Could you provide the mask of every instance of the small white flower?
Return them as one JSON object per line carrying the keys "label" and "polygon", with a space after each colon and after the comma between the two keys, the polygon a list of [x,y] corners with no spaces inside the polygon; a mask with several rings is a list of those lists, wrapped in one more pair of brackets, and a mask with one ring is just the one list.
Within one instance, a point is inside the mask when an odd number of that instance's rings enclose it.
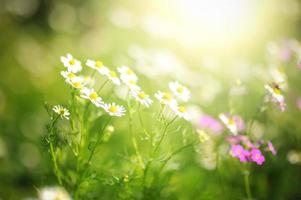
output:
{"label": "small white flower", "polygon": [[109,70],[111,71],[107,74],[106,75],[108,79],[112,81],[115,85],[120,85],[120,80],[117,75],[115,71]]}
{"label": "small white flower", "polygon": [[199,141],[202,143],[208,140],[209,140],[209,136],[208,135],[205,131],[201,130],[198,129],[197,132],[199,137]]}
{"label": "small white flower", "polygon": [[42,188],[39,192],[39,200],[71,200],[71,198],[69,194],[63,188],[59,187],[44,187],[46,188]]}
{"label": "small white flower", "polygon": [[63,66],[67,67],[67,71],[71,72],[76,73],[82,70],[81,62],[78,60],[74,58],[73,57],[71,54],[67,54],[67,56],[66,57],[62,56],[61,57],[61,62],[65,65]]}
{"label": "small white flower", "polygon": [[81,93],[81,97],[89,100],[95,105],[98,107],[100,107],[104,104],[101,97],[100,98],[96,92],[95,92],[93,88],[91,89],[85,87],[79,92]]}
{"label": "small white flower", "polygon": [[187,88],[176,81],[177,82],[170,82],[169,85],[170,90],[174,93],[173,94],[182,100],[186,102],[190,97],[190,92]]}
{"label": "small white flower", "polygon": [[223,113],[222,113],[218,115],[220,116],[219,117],[221,120],[230,131],[232,134],[237,135],[238,131],[237,126],[235,122],[235,119],[234,118]]}
{"label": "small white flower", "polygon": [[280,87],[276,84],[271,85],[273,86],[267,85],[265,85],[265,88],[269,93],[272,99],[272,101],[276,102],[279,106],[279,109],[280,107],[281,111],[284,111],[286,107],[284,96],[283,97]]}
{"label": "small white flower", "polygon": [[135,90],[131,90],[130,92],[135,99],[137,101],[148,108],[153,102],[151,98],[150,100],[150,96],[145,93],[145,92],[140,89],[139,90],[137,89],[133,89]]}
{"label": "small white flower", "polygon": [[60,118],[64,118],[68,120],[69,120],[70,113],[67,109],[60,105],[57,105],[53,107],[53,111],[56,113],[62,117]]}
{"label": "small white flower", "polygon": [[165,92],[157,91],[155,94],[155,96],[160,103],[164,105],[168,105],[172,107],[172,106],[176,106],[177,105],[177,101],[174,99],[173,98],[171,94],[167,92]]}
{"label": "small white flower", "polygon": [[188,121],[190,121],[190,117],[187,111],[186,107],[182,106],[183,105],[172,104],[172,106],[170,107],[178,117],[183,118]]}
{"label": "small white flower", "polygon": [[110,104],[104,104],[103,107],[106,112],[111,116],[115,116],[120,117],[124,115],[125,115],[125,111],[126,111],[124,107],[123,106],[117,105],[114,103]]}
{"label": "small white flower", "polygon": [[61,75],[66,79],[71,79],[76,77],[76,74],[72,73],[74,72],[65,71],[61,71]]}
{"label": "small white flower", "polygon": [[73,78],[70,78],[64,80],[73,87],[77,89],[82,89],[86,83],[85,82],[83,77],[77,76]]}
{"label": "small white flower", "polygon": [[120,74],[120,78],[124,84],[128,86],[128,85],[132,85],[137,83],[138,79],[137,75],[133,72],[133,70],[126,66],[122,66],[117,69]]}
{"label": "small white flower", "polygon": [[86,63],[86,65],[93,69],[97,70],[100,74],[104,75],[108,75],[110,71],[106,66],[104,66],[102,62],[97,60],[98,61],[90,60],[88,59]]}

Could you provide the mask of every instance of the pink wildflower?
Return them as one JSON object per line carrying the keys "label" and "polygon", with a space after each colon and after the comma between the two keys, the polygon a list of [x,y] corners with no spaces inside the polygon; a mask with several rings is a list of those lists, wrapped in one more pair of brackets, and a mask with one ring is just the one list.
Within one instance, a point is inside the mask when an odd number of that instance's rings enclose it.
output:
{"label": "pink wildflower", "polygon": [[268,146],[268,150],[274,155],[278,154],[277,153],[277,152],[273,145],[271,141],[268,141],[267,146]]}
{"label": "pink wildflower", "polygon": [[247,162],[248,160],[249,152],[244,149],[243,146],[239,145],[232,145],[231,148],[230,152],[233,157],[235,157],[239,158],[240,162]]}
{"label": "pink wildflower", "polygon": [[[301,97],[297,98],[296,104],[299,110],[301,110]],[[301,68],[300,67],[300,69],[301,69]]]}
{"label": "pink wildflower", "polygon": [[202,115],[200,118],[199,124],[201,127],[202,128],[208,129],[212,131],[214,133],[219,134],[224,131],[222,130],[224,129],[221,123],[212,117],[208,115]]}
{"label": "pink wildflower", "polygon": [[260,150],[256,148],[255,148],[251,150],[251,160],[256,163],[256,164],[261,165],[265,162],[265,158],[262,154]]}

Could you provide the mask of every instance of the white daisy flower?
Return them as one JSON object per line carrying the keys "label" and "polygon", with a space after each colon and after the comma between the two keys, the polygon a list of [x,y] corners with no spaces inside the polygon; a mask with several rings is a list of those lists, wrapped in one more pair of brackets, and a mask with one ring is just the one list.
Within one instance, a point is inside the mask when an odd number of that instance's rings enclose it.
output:
{"label": "white daisy flower", "polygon": [[90,100],[92,103],[98,107],[100,107],[104,104],[101,97],[100,98],[96,92],[95,92],[93,88],[90,89],[85,87],[80,91],[81,95],[82,98]]}
{"label": "white daisy flower", "polygon": [[171,108],[178,117],[183,118],[188,121],[190,121],[190,117],[187,111],[186,107],[185,107],[181,105],[180,106],[176,104],[172,104]]}
{"label": "white daisy flower", "polygon": [[65,71],[61,71],[61,75],[66,79],[71,79],[76,77],[76,74],[72,73],[74,72]]}
{"label": "white daisy flower", "polygon": [[106,75],[108,79],[112,81],[115,85],[120,85],[120,80],[117,75],[115,71],[109,70],[111,71],[107,74]]}
{"label": "white daisy flower", "polygon": [[275,83],[271,85],[265,85],[265,88],[269,93],[272,99],[272,101],[276,102],[279,106],[279,109],[280,107],[281,111],[284,111],[286,107],[284,96],[283,96],[280,88],[278,84]]}
{"label": "white daisy flower", "polygon": [[170,82],[169,85],[170,90],[174,93],[173,94],[182,100],[186,102],[190,97],[190,92],[187,88],[176,81],[177,82]]}
{"label": "white daisy flower", "polygon": [[97,70],[100,74],[105,75],[106,75],[111,71],[105,66],[104,66],[102,62],[97,60],[97,61],[92,60],[88,59],[86,63],[86,65],[93,69]]}
{"label": "white daisy flower", "polygon": [[79,60],[72,58],[74,57],[70,54],[66,54],[68,55],[66,56],[67,57],[61,56],[61,62],[65,65],[63,66],[67,67],[67,71],[69,71],[75,73],[76,73],[82,70],[81,62]]}
{"label": "white daisy flower", "polygon": [[66,192],[66,190],[60,187],[44,187],[46,188],[42,188],[39,192],[39,200],[71,200],[71,199],[70,195]]}
{"label": "white daisy flower", "polygon": [[165,92],[157,91],[155,94],[155,96],[160,103],[164,105],[175,106],[177,105],[177,101],[174,99],[173,98],[171,94],[167,92]]}
{"label": "white daisy flower", "polygon": [[232,134],[237,135],[238,131],[237,126],[235,122],[235,119],[231,116],[229,116],[223,113],[219,114],[219,117],[221,120],[230,131]]}
{"label": "white daisy flower", "polygon": [[138,80],[138,79],[137,75],[133,72],[133,70],[126,66],[122,66],[117,69],[120,74],[120,78],[125,85],[127,85],[136,84]]}
{"label": "white daisy flower", "polygon": [[65,118],[65,119],[69,120],[70,113],[67,109],[60,105],[56,105],[53,107],[53,111],[59,115],[62,117],[60,118]]}
{"label": "white daisy flower", "polygon": [[77,76],[73,78],[70,78],[64,80],[73,87],[77,89],[82,89],[86,83],[85,84],[85,79],[83,77]]}
{"label": "white daisy flower", "polygon": [[104,104],[103,107],[106,112],[111,116],[115,116],[120,117],[124,115],[125,115],[126,110],[125,109],[123,106],[117,105],[114,103],[110,104]]}
{"label": "white daisy flower", "polygon": [[131,94],[135,99],[137,101],[141,104],[147,107],[148,108],[153,102],[149,95],[145,93],[145,92],[140,89],[139,90],[135,89],[130,91]]}
{"label": "white daisy flower", "polygon": [[205,131],[201,130],[198,129],[197,132],[199,137],[199,141],[202,143],[208,140],[209,140],[209,136],[208,135]]}

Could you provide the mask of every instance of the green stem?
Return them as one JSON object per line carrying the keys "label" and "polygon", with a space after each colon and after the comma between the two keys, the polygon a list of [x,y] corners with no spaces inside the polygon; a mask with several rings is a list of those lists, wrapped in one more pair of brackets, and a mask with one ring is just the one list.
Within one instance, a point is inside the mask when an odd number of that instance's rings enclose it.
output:
{"label": "green stem", "polygon": [[108,78],[105,82],[104,80],[104,82],[99,88],[97,91],[98,94],[107,83],[109,80]]}
{"label": "green stem", "polygon": [[247,196],[248,200],[252,200],[252,196],[250,186],[249,175],[249,171],[245,173],[244,174],[244,183]]}
{"label": "green stem", "polygon": [[[60,174],[57,162],[56,154],[55,153],[52,140],[50,140],[49,143],[50,148],[50,152],[52,159],[54,167],[54,172],[60,185],[62,185],[61,177]],[[57,115],[54,119],[51,124],[50,130],[50,134],[53,135],[55,134],[53,132],[54,128],[54,127],[56,123],[60,116],[61,115]]]}
{"label": "green stem", "polygon": [[133,132],[132,123],[132,116],[131,107],[129,99],[129,93],[128,91],[127,99],[127,103],[129,115],[129,130],[132,137],[132,142],[134,149],[136,155],[138,159],[138,161],[142,169],[144,169],[145,168],[144,163],[142,159],[141,155],[139,151],[136,138]]}

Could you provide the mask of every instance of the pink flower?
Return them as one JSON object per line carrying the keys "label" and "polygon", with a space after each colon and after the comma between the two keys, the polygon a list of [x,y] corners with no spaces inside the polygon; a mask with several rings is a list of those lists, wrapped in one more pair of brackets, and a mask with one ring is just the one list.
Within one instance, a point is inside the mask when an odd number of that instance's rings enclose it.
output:
{"label": "pink flower", "polygon": [[265,162],[265,158],[262,154],[260,150],[256,148],[255,148],[251,150],[251,160],[256,163],[256,164],[261,165]]}
{"label": "pink flower", "polygon": [[274,155],[278,154],[277,153],[277,152],[273,145],[271,141],[268,141],[267,146],[268,146],[268,150]]}
{"label": "pink flower", "polygon": [[[296,103],[297,106],[300,111],[301,109],[301,97],[298,97]],[[301,69],[301,68],[300,67],[300,69]]]}
{"label": "pink flower", "polygon": [[250,153],[246,150],[242,147],[244,146],[238,145],[232,145],[231,148],[230,152],[233,157],[239,158],[240,162],[246,162],[248,161],[248,157]]}
{"label": "pink flower", "polygon": [[212,117],[208,115],[202,115],[200,118],[199,124],[201,128],[208,129],[212,131],[213,133],[220,134],[224,129],[222,125],[219,121],[216,120]]}

